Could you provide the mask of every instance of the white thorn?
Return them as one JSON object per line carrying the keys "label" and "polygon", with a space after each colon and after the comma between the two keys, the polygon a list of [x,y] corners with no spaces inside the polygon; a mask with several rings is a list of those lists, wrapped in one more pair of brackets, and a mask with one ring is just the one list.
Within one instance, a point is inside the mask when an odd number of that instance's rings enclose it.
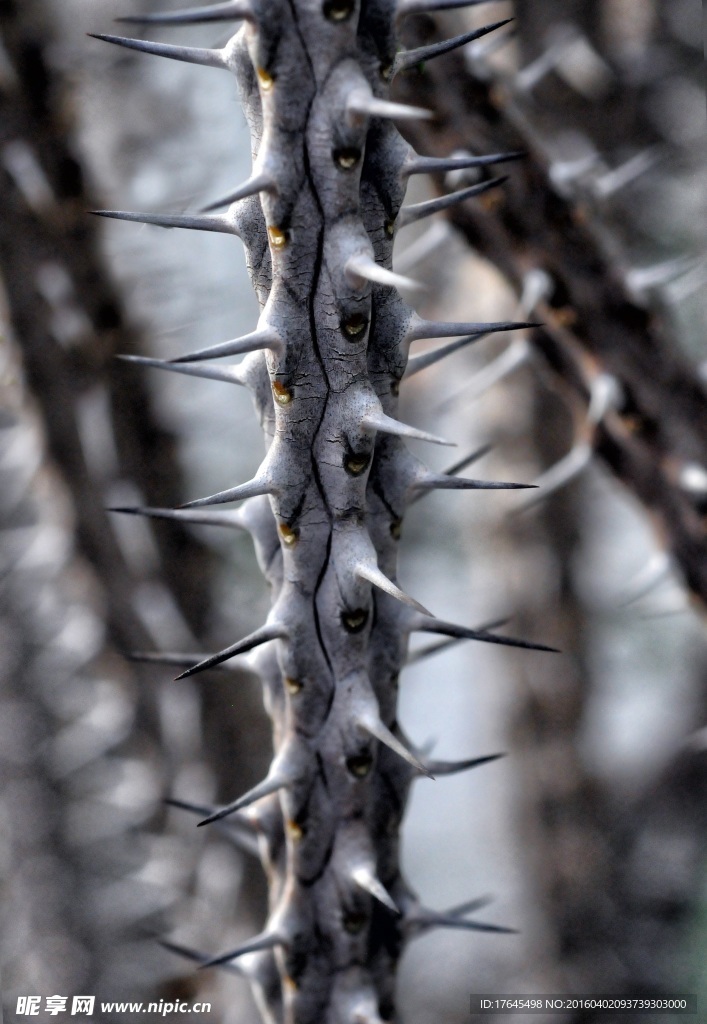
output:
{"label": "white thorn", "polygon": [[669,290],[667,297],[672,303],[678,303],[685,300],[699,290],[703,288],[707,285],[707,264],[702,260],[696,262],[694,266],[681,277],[670,283]]}
{"label": "white thorn", "polygon": [[352,871],[351,876],[355,883],[365,890],[394,913],[399,915],[400,911],[390,895],[380,881],[375,875],[372,868],[366,865],[361,865]]}
{"label": "white thorn", "polygon": [[429,771],[395,736],[375,714],[365,714],[358,721],[359,726],[367,731],[377,739],[388,747],[419,772],[429,778],[433,777]]}
{"label": "white thorn", "polygon": [[623,390],[617,378],[611,374],[605,373],[599,373],[593,378],[590,388],[590,399],[587,414],[587,421],[592,426],[598,425],[609,411],[618,409],[623,399]]}
{"label": "white thorn", "polygon": [[560,62],[566,55],[569,49],[576,39],[576,29],[564,25],[552,43],[545,49],[543,53],[517,74],[513,83],[514,91],[522,93],[531,92]]}
{"label": "white thorn", "polygon": [[649,267],[631,269],[625,275],[624,279],[627,287],[634,297],[640,300],[645,293],[668,285],[691,272],[699,265],[699,261],[689,256],[680,256]]}
{"label": "white thorn", "polygon": [[214,525],[243,530],[249,532],[243,516],[243,508],[225,511],[208,510],[199,512],[183,509],[164,508],[152,507],[122,508],[118,507],[107,509],[112,512],[121,512],[149,518],[176,520],[192,525]]}
{"label": "white thorn", "polygon": [[600,159],[595,150],[590,153],[574,159],[553,161],[549,170],[549,177],[556,189],[564,195],[570,195],[570,186],[576,181],[593,171],[600,163]]}
{"label": "white thorn", "polygon": [[118,355],[117,358],[125,361],[178,373],[199,378],[208,379],[244,385],[245,381],[240,366],[213,366],[197,362],[193,363],[180,363],[154,358],[135,355]]}
{"label": "white thorn", "polygon": [[453,229],[448,219],[435,221],[411,244],[396,258],[396,271],[407,273],[429,258],[450,241]]}
{"label": "white thorn", "polygon": [[433,112],[425,109],[392,102],[376,98],[369,89],[361,87],[353,90],[349,95],[346,102],[347,112],[369,117],[378,117],[402,120],[423,119],[430,119],[434,116]]}
{"label": "white thorn", "polygon": [[400,289],[417,290],[423,290],[424,286],[412,279],[400,275],[378,264],[371,256],[364,253],[348,258],[345,266],[346,276],[354,287],[361,287],[364,280]]}
{"label": "white thorn", "polygon": [[203,208],[203,212],[209,212],[223,206],[229,206],[238,201],[264,191],[274,191],[276,186],[274,179],[269,175],[265,173],[260,173],[254,175],[231,192],[217,200],[209,204]]}
{"label": "white thorn", "polygon": [[87,33],[91,37],[137,51],[199,65],[228,69],[229,65],[224,52],[219,49],[209,49],[179,46],[139,39],[117,36],[110,34]]}
{"label": "white thorn", "polygon": [[569,85],[580,94],[591,99],[596,99],[606,93],[614,77],[610,68],[590,42],[574,24],[565,23],[556,26],[547,36],[549,44],[544,53],[517,75],[513,88],[520,92],[528,92],[533,90],[548,73],[554,70]]}
{"label": "white thorn", "polygon": [[284,350],[284,345],[278,333],[268,326],[241,337],[234,339],[172,359],[171,363],[186,363],[232,355],[246,354],[254,351],[269,350],[281,355]]}
{"label": "white thorn", "polygon": [[220,808],[208,817],[199,823],[197,827],[206,825],[220,820],[262,798],[290,785],[291,779],[274,774],[268,777],[232,803]]}
{"label": "white thorn", "polygon": [[432,615],[432,613],[390,581],[378,567],[369,563],[358,563],[354,571],[359,578],[366,580],[392,597],[411,607],[425,615]]}
{"label": "white thorn", "polygon": [[274,489],[272,482],[266,474],[265,476],[258,476],[247,482],[209,496],[186,503],[180,507],[184,509],[188,509],[240,500],[260,495],[273,493]]}
{"label": "white thorn", "polygon": [[619,166],[594,179],[591,183],[591,188],[599,198],[606,199],[633,182],[642,175],[655,166],[662,156],[662,152],[658,146],[654,146],[640,152]]}
{"label": "white thorn", "polygon": [[593,452],[592,445],[588,442],[584,441],[578,443],[561,459],[533,481],[533,485],[539,488],[538,492],[515,509],[515,513],[522,512],[529,509],[560,489],[577,477],[586,469],[591,460]]}
{"label": "white thorn", "polygon": [[517,317],[531,315],[541,301],[547,300],[551,296],[553,289],[553,282],[551,276],[544,270],[540,268],[533,268],[524,275],[522,285],[522,290],[516,313]]}
{"label": "white thorn", "polygon": [[420,430],[386,415],[381,411],[371,411],[362,418],[361,425],[365,430],[387,433],[397,436],[420,440],[448,447],[456,446],[456,442],[451,442],[430,433]]}
{"label": "white thorn", "polygon": [[437,406],[438,411],[446,410],[463,395],[465,401],[472,401],[482,396],[492,387],[510,375],[530,360],[532,353],[531,344],[524,338],[518,338],[504,351],[490,363],[473,376],[470,381]]}

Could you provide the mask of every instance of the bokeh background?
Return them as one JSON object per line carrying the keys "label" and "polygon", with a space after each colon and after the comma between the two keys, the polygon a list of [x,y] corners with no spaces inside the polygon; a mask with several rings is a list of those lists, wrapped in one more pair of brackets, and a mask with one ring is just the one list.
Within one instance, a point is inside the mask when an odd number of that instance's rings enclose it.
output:
{"label": "bokeh background", "polygon": [[[236,668],[174,683],[172,668],[130,660],[130,651],[216,651],[259,625],[269,602],[247,536],[105,513],[115,506],[171,506],[248,478],[261,459],[261,439],[248,394],[222,383],[192,380],[115,361],[119,352],[168,357],[250,331],[258,316],[240,245],[234,238],[103,221],[85,215],[89,208],[190,212],[247,178],[251,151],[233,80],[228,75],[110,47],[85,33],[113,31],[112,17],[165,8],[155,0],[0,0],[0,725],[2,940],[0,968],[5,1015],[13,1021],[17,994],[95,993],[99,999],[209,999],[223,1024],[255,1024],[257,1015],[245,981],[230,972],[200,971],[159,946],[158,937],[215,953],[258,931],[264,916],[265,884],[241,834],[194,828],[195,816],[164,804],[167,796],[206,805],[232,798],[262,777],[270,760],[269,729],[256,679]],[[471,624],[508,616],[510,632],[562,647],[561,657],[460,643],[411,665],[402,679],[400,721],[412,740],[448,760],[505,751],[506,757],[461,776],[416,784],[404,827],[403,868],[426,905],[438,909],[489,893],[486,920],[519,929],[516,935],[434,932],[414,941],[402,962],[398,999],[406,1024],[466,1021],[470,992],[694,992],[707,1007],[707,656],[703,593],[680,563],[664,521],[593,452],[592,431],[619,383],[589,358],[597,389],[588,403],[574,402],[527,332],[487,339],[409,379],[401,417],[457,441],[460,456],[491,443],[475,475],[540,483],[539,491],[435,494],[411,509],[401,548],[401,584],[443,618]],[[472,12],[416,19],[406,30],[423,40],[513,14],[502,45],[470,44],[457,56],[469,80],[513,98],[500,106],[560,201],[590,223],[607,277],[641,310],[705,403],[705,110],[702,5],[696,0],[498,0]],[[413,302],[424,316],[449,320],[531,318],[548,293],[542,249],[531,252],[520,281],[474,252],[465,236],[440,216],[399,234],[396,265],[428,286]],[[704,532],[707,461],[705,420],[694,419],[694,438],[704,446],[675,476]],[[226,29],[153,30],[151,38],[222,46]],[[413,182],[412,202],[468,181]],[[403,83],[406,96],[430,88],[423,69]],[[667,386],[661,395],[667,420],[683,396]],[[439,470],[455,457],[418,449]],[[465,93],[459,63],[448,87]]]}

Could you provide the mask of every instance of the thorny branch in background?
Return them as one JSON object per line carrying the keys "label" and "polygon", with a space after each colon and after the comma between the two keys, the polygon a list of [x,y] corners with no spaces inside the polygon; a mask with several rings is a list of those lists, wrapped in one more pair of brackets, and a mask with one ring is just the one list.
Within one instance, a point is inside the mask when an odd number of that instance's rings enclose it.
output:
{"label": "thorny branch in background", "polygon": [[[634,75],[626,60],[612,70],[601,22],[618,3],[516,3],[521,72],[517,75],[474,51],[431,64],[404,80],[405,99],[440,111],[440,121],[415,127],[414,143],[426,154],[522,147],[529,155],[485,208],[477,202],[451,208],[448,217],[475,249],[496,263],[520,292],[522,313],[546,322],[529,343],[517,339],[466,384],[460,395],[473,398],[521,366],[531,364],[537,373],[533,416],[535,449],[548,466],[526,505],[553,494],[536,515],[515,517],[507,524],[508,564],[521,562],[516,609],[526,631],[554,621],[553,641],[567,653],[563,661],[542,667],[518,664],[510,748],[523,763],[516,826],[542,907],[548,947],[533,949],[536,984],[588,990],[670,992],[676,978],[688,976],[691,944],[696,966],[704,959],[698,930],[700,895],[704,885],[705,667],[703,655],[689,668],[691,704],[683,709],[688,739],[675,738],[631,787],[616,768],[602,775],[587,757],[587,726],[607,683],[595,660],[610,657],[606,626],[577,590],[577,560],[582,548],[582,504],[591,488],[558,490],[585,470],[596,454],[653,514],[660,536],[701,606],[705,597],[704,493],[707,428],[703,385],[683,354],[671,310],[659,306],[662,288],[683,299],[705,279],[698,262],[651,246],[644,205],[669,178],[651,179],[650,171],[671,163],[683,177],[694,157],[653,122],[665,73],[682,82],[702,73],[701,56],[666,30],[686,4],[656,4],[655,38],[643,53],[634,50]],[[600,98],[583,95],[563,77],[583,64],[601,79]],[[628,590],[638,597],[672,560],[661,552]],[[433,21],[418,20],[412,45],[437,37]],[[558,591],[540,594],[531,581],[556,572]],[[559,159],[555,142],[568,133],[575,157]],[[440,191],[454,191],[469,180],[437,178]],[[636,639],[623,624],[620,642],[635,653]],[[574,444],[566,449],[567,419],[574,420]],[[652,3],[622,5],[631,17]],[[670,216],[668,237],[675,240],[677,217]],[[676,679],[667,676],[663,689],[669,695]],[[640,184],[637,203],[630,186]]]}
{"label": "thorny branch in background", "polygon": [[[533,333],[533,352],[576,413],[579,437],[571,459],[547,483],[559,486],[597,455],[649,510],[661,537],[694,597],[703,605],[707,600],[707,547],[704,542],[707,489],[707,396],[704,385],[676,342],[668,314],[657,307],[656,290],[682,275],[699,273],[698,260],[668,259],[649,269],[633,269],[604,221],[602,204],[617,190],[652,165],[645,153],[632,156],[633,166],[604,173],[583,187],[588,172],[602,165],[588,138],[583,157],[562,168],[554,159],[546,121],[539,129],[532,104],[532,91],[565,57],[569,47],[590,44],[575,25],[548,45],[548,50],[517,76],[493,65],[483,47],[449,54],[401,78],[400,98],[435,110],[435,119],[405,127],[417,150],[435,156],[461,149],[475,152],[525,150],[528,158],[516,165],[507,183],[484,200],[454,205],[447,215],[477,252],[494,262],[521,294],[538,275],[542,283],[525,313],[536,315],[544,325]],[[428,17],[409,21],[408,45],[419,45],[449,34]],[[640,142],[657,134],[644,125],[638,132]],[[598,388],[606,399],[595,416]],[[529,18],[528,7],[519,5],[521,20]],[[436,176],[439,189],[448,190],[441,175]],[[609,74],[608,65],[597,55],[603,73]],[[542,33],[525,32],[528,38],[542,38]]]}

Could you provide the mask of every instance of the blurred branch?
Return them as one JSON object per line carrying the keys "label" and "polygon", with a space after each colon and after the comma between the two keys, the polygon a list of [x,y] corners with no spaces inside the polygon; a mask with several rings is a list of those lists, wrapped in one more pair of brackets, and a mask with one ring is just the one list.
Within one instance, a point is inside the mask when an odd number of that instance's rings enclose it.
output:
{"label": "blurred branch", "polygon": [[[481,57],[469,62],[458,52],[433,61],[404,77],[398,89],[400,99],[435,110],[435,119],[406,128],[409,139],[421,153],[438,156],[462,149],[477,153],[526,150],[528,159],[516,165],[506,185],[483,199],[454,206],[449,218],[478,253],[494,262],[521,293],[531,273],[541,270],[547,277],[547,286],[532,310],[544,324],[533,335],[535,349],[555,383],[573,407],[594,452],[650,511],[665,545],[673,555],[692,594],[704,605],[707,600],[707,549],[704,543],[704,519],[707,496],[707,393],[673,337],[665,316],[654,309],[654,292],[681,268],[669,264],[653,273],[633,270],[623,264],[615,243],[587,195],[579,199],[557,184],[546,142],[535,127],[512,77],[494,68]],[[415,46],[446,35],[430,18],[411,21],[406,45]],[[596,422],[587,421],[597,379],[610,380],[615,396]],[[440,191],[450,191],[439,176],[436,183]]]}
{"label": "blurred branch", "polygon": [[[111,665],[96,667],[97,679],[125,687],[130,731],[114,740],[124,742],[125,761],[145,759],[158,778],[151,794],[150,813],[162,816],[162,796],[215,800],[216,779],[229,790],[247,790],[259,776],[261,764],[233,758],[234,746],[265,757],[267,732],[259,694],[235,669],[236,701],[229,686],[179,687],[159,670],[125,666],[115,651],[153,650],[166,625],[172,636],[164,642],[190,651],[209,620],[213,562],[206,548],[178,523],[161,523],[154,533],[159,559],[148,543],[120,544],[103,505],[116,484],[134,490],[128,503],[171,508],[184,499],[175,437],[159,424],[142,377],[113,356],[144,351],[143,343],[104,264],[96,221],[87,211],[101,204],[92,199],[72,137],[74,120],[67,93],[52,63],[52,3],[39,0],[0,3],[0,275],[10,332],[22,351],[22,368],[5,380],[15,394],[41,412],[48,485],[31,496],[34,510],[22,543],[35,544],[34,518],[63,510],[62,541],[47,559],[52,591],[59,602],[74,575],[92,580],[95,594],[82,602],[110,629],[105,648]],[[110,884],[125,881],[123,919],[134,937],[134,923],[155,908],[135,906],[128,876],[139,860],[138,849],[155,839],[135,832],[149,815],[126,825],[126,842],[98,882],[86,858],[65,868],[73,877],[68,889],[77,893],[103,933],[101,948],[89,935],[87,948],[96,948],[96,970],[115,960],[115,935],[96,910]],[[56,783],[43,757],[63,724],[43,714],[43,692],[27,687],[28,716],[44,744],[36,762],[29,760],[26,775],[57,791],[51,803],[59,825],[71,813],[73,775],[68,784]],[[41,654],[53,620],[37,596],[36,615],[22,619],[22,643]],[[263,897],[263,883],[249,862],[239,913],[243,919]],[[78,660],[52,676],[53,691],[76,692],[83,662]],[[119,967],[145,978],[154,964],[136,944]],[[241,872],[234,869],[217,917],[229,927]],[[0,615],[15,625],[22,579],[6,589]],[[116,786],[111,766],[103,756],[108,744],[89,759],[87,771]],[[60,561],[61,550],[73,550],[74,533],[79,551],[69,566]],[[162,909],[174,908],[185,893],[177,885]],[[0,657],[0,674],[14,686],[25,677],[14,677]],[[174,871],[163,854],[155,871],[159,877]],[[42,942],[41,921],[28,932],[30,942]],[[171,828],[194,829],[182,811]],[[90,665],[85,682],[88,704],[95,682]],[[70,856],[58,842],[55,855],[62,863]],[[197,885],[185,868],[180,886]],[[163,932],[182,925],[173,913]],[[132,519],[131,538],[144,523]],[[32,604],[33,580],[24,586]],[[0,542],[11,543],[16,535],[4,534]],[[31,799],[26,815],[38,814]],[[85,785],[84,771],[76,784]]]}
{"label": "blurred branch", "polygon": [[[105,512],[99,485],[105,485],[112,472],[135,482],[148,505],[171,506],[181,500],[180,474],[173,437],[157,424],[142,380],[112,357],[141,350],[141,337],[125,316],[119,296],[103,265],[96,224],[87,212],[94,204],[71,143],[72,118],[66,99],[46,56],[49,18],[36,0],[0,5],[0,39],[7,55],[0,82],[0,276],[6,283],[11,324],[22,347],[28,382],[44,413],[50,450],[74,495],[78,536],[84,551],[97,569],[110,596],[109,620],[119,643],[126,649],[149,642],[137,623],[131,605],[133,583]],[[208,578],[205,550],[178,524],[168,524],[156,534],[165,576],[184,612],[197,629],[208,607]],[[81,423],[80,402],[91,393],[105,399],[106,418],[89,439]],[[103,441],[103,473],[87,463],[85,445]],[[110,464],[117,454],[117,467]]]}
{"label": "blurred branch", "polygon": [[[616,215],[629,185],[667,151],[644,106],[656,90],[646,48],[635,59],[645,77],[626,83],[602,43],[604,3],[563,0],[532,3],[516,2],[525,86],[509,72],[512,55],[498,68],[476,52],[432,61],[400,83],[401,99],[436,110],[436,121],[406,131],[418,152],[443,157],[457,149],[480,153],[526,150],[528,159],[513,167],[508,184],[482,201],[452,207],[449,218],[474,248],[497,265],[521,295],[522,316],[545,322],[532,338],[536,383],[531,439],[549,470],[540,477],[542,495],[550,493],[598,456],[647,508],[692,591],[704,605],[707,581],[704,537],[707,398],[658,304],[661,288],[689,266],[687,259],[660,258],[657,267],[634,269],[636,242],[646,243],[645,209],[629,201]],[[668,993],[683,979],[686,937],[703,882],[704,804],[704,705],[689,711],[693,740],[678,748],[658,778],[646,773],[632,794],[622,787],[620,772],[598,779],[588,769],[586,726],[593,707],[601,702],[608,644],[586,599],[576,592],[577,556],[591,511],[584,511],[585,492],[569,487],[545,505],[540,515],[510,518],[504,535],[511,544],[517,603],[525,632],[544,630],[568,656],[543,668],[518,660],[518,694],[513,703],[513,745],[523,761],[516,819],[550,937],[544,960],[541,940],[533,936],[534,981],[538,988]],[[558,20],[572,21],[580,39],[598,46],[597,63],[612,81],[606,93],[591,100],[572,89],[547,58]],[[410,24],[410,47],[456,33],[428,18]],[[486,369],[486,380],[501,376],[493,371],[527,362],[517,342]],[[578,143],[578,160],[563,164],[557,159],[564,131]],[[435,182],[441,193],[459,189],[472,181],[453,176]],[[647,174],[638,193],[649,203],[656,182]],[[537,579],[549,579],[557,572],[557,587],[538,594]],[[621,7],[629,16],[656,5],[638,1]],[[704,694],[704,664],[695,670],[694,689]],[[527,453],[528,438],[513,437],[513,454]],[[514,405],[513,386],[499,397],[499,405]]]}

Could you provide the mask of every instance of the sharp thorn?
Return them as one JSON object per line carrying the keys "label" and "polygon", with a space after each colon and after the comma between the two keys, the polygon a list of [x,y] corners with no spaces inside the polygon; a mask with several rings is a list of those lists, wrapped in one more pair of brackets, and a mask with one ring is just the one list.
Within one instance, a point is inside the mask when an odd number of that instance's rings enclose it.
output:
{"label": "sharp thorn", "polygon": [[172,359],[170,363],[185,363],[196,362],[203,359],[213,359],[227,356],[245,354],[255,351],[266,350],[281,353],[283,349],[283,344],[279,335],[272,328],[268,327],[263,329],[259,329],[241,337],[234,339]]}
{"label": "sharp thorn", "polygon": [[245,653],[269,641],[285,636],[285,631],[282,625],[275,623],[268,623],[234,644],[195,664],[178,676],[175,681],[193,675],[211,668],[240,654]]}
{"label": "sharp thorn", "polygon": [[[257,839],[253,832],[252,825],[245,816],[241,816],[234,820],[215,824],[216,828],[220,830],[238,849],[252,856],[259,857],[260,853]],[[215,808],[205,805],[196,804],[172,798],[168,798],[163,801],[166,805],[197,815],[201,818],[205,815],[210,815],[215,812]]]}
{"label": "sharp thorn", "polygon": [[472,913],[489,905],[493,902],[493,897],[487,894],[483,896],[472,899],[456,905],[442,912],[446,917],[461,917],[469,913]]}
{"label": "sharp thorn", "polygon": [[443,927],[474,931],[503,934],[518,934],[518,930],[513,928],[486,923],[453,916],[448,916],[443,914],[439,914],[426,922],[427,927]]}
{"label": "sharp thorn", "polygon": [[462,915],[479,910],[491,903],[490,898],[486,896],[468,902],[447,912],[439,912],[420,907],[413,910],[405,917],[404,925],[418,933],[436,927],[443,927],[508,934],[518,934],[516,929],[470,920]]}
{"label": "sharp thorn", "polygon": [[206,805],[196,804],[176,798],[166,798],[162,801],[165,805],[190,812],[201,816],[213,813],[214,808]]}
{"label": "sharp thorn", "polygon": [[538,494],[530,498],[513,511],[514,515],[527,511],[547,498],[569,483],[583,472],[591,461],[593,453],[592,445],[587,442],[581,442],[574,447],[561,459],[538,477],[533,485],[538,489]]}
{"label": "sharp thorn", "polygon": [[510,18],[492,24],[479,29],[470,31],[446,40],[399,53],[394,60],[392,78],[401,71],[408,70],[426,61],[442,55],[452,50],[475,41],[508,24],[515,19]]}
{"label": "sharp thorn", "polygon": [[511,26],[486,40],[482,40],[470,44],[465,55],[468,64],[478,66],[483,61],[487,61],[490,56],[500,50],[518,35],[517,26],[512,24]]}
{"label": "sharp thorn", "polygon": [[[462,641],[464,637],[450,637],[442,641],[436,642],[418,649],[408,655],[406,665],[410,665],[442,651]],[[493,620],[478,627],[479,632],[484,632],[502,627],[507,623],[508,618]]]}
{"label": "sharp thorn", "polygon": [[486,443],[475,450],[448,468],[444,471],[445,475],[452,476],[478,461],[489,453],[493,447],[491,443]]}
{"label": "sharp thorn", "polygon": [[242,530],[246,529],[242,519],[240,509],[224,511],[209,510],[197,513],[184,509],[137,507],[113,507],[106,510],[110,512],[134,515],[157,519],[174,520],[191,525],[211,525],[222,526]]}
{"label": "sharp thorn", "polygon": [[394,254],[396,272],[406,274],[430,260],[437,253],[445,248],[454,234],[454,230],[448,219],[432,220],[427,228],[401,252]]}
{"label": "sharp thorn", "polygon": [[435,654],[445,650],[461,642],[461,638],[447,638],[447,639],[424,646],[408,654],[406,661],[406,666],[410,666]]}
{"label": "sharp thorn", "polygon": [[[198,963],[203,967],[207,964],[210,958],[207,954],[201,953],[191,948],[174,943],[167,940],[157,939],[157,942],[166,950],[191,961]],[[236,965],[223,964],[223,969],[232,971],[240,976],[243,974],[242,970]]]}
{"label": "sharp thorn", "polygon": [[512,482],[479,480],[442,474],[430,473],[418,479],[413,485],[413,489],[425,491],[434,490],[508,490],[531,489],[536,488],[538,484],[528,484]]}
{"label": "sharp thorn", "polygon": [[400,911],[390,895],[375,874],[372,868],[365,865],[361,865],[353,870],[351,876],[354,882],[370,894],[395,914],[399,915]]}
{"label": "sharp thorn", "polygon": [[639,152],[619,166],[592,180],[590,185],[596,195],[605,200],[634,181],[656,165],[664,155],[659,146],[653,146]]}
{"label": "sharp thorn", "polygon": [[442,776],[454,774],[475,768],[485,764],[490,763],[505,756],[502,752],[497,754],[458,761],[428,760],[425,761],[426,767],[436,776]]}
{"label": "sharp thorn", "polygon": [[88,33],[90,37],[138,51],[194,64],[213,67],[227,68],[228,65],[221,50],[186,47],[118,36],[108,34]]}
{"label": "sharp thorn", "polygon": [[454,442],[449,441],[401,422],[392,417],[387,416],[381,410],[365,414],[361,421],[361,425],[365,430],[385,433],[407,438],[420,440],[448,447],[456,446]]}
{"label": "sharp thorn", "polygon": [[138,663],[155,664],[176,667],[190,666],[202,656],[198,653],[156,652],[130,651],[125,656],[127,661]]}
{"label": "sharp thorn", "polygon": [[365,116],[401,120],[430,119],[434,116],[433,112],[425,109],[392,102],[377,98],[368,90],[360,88],[351,92],[346,102],[347,112]]}
{"label": "sharp thorn", "polygon": [[275,188],[275,182],[268,174],[260,174],[253,176],[236,189],[202,208],[201,212],[206,213],[210,212],[222,207],[230,205],[240,200],[259,193],[263,191],[273,191]]}
{"label": "sharp thorn", "polygon": [[[536,311],[537,307],[541,302],[546,301],[552,296],[555,286],[553,279],[549,273],[538,267],[532,267],[523,275],[521,285],[522,285],[518,308],[521,313],[526,316]],[[522,345],[528,342],[521,342]]]}
{"label": "sharp thorn", "polygon": [[359,719],[358,725],[392,750],[419,772],[429,778],[434,778],[426,767],[401,743],[379,718],[371,716],[366,716]]}
{"label": "sharp thorn", "polygon": [[524,649],[553,653],[561,653],[555,648],[515,638],[497,635],[484,629],[473,629],[437,619],[427,619],[421,618],[416,621],[412,628],[419,631],[437,633],[448,636],[474,640]]}
{"label": "sharp thorn", "polygon": [[236,235],[237,231],[233,223],[222,215],[211,215],[207,216],[191,215],[153,214],[149,213],[108,210],[92,210],[92,214],[101,217],[125,221],[141,223],[166,228],[180,228],[206,231]]}
{"label": "sharp thorn", "polygon": [[631,269],[625,275],[624,280],[630,292],[639,299],[643,297],[644,293],[661,288],[669,284],[692,271],[699,265],[699,261],[693,257],[684,255],[654,265]]}
{"label": "sharp thorn", "polygon": [[578,28],[574,25],[565,24],[564,28],[559,30],[540,55],[517,73],[513,85],[516,94],[529,93],[554,69],[565,59],[578,38]]}
{"label": "sharp thorn", "polygon": [[600,372],[593,377],[590,384],[590,394],[587,412],[587,422],[591,427],[600,423],[609,411],[618,411],[625,400],[623,388],[617,378],[612,374],[605,372]]}
{"label": "sharp thorn", "polygon": [[361,287],[363,282],[367,281],[401,289],[420,290],[424,287],[414,280],[396,273],[380,265],[370,256],[363,254],[349,258],[345,266],[346,274],[354,287]]}
{"label": "sharp thorn", "polygon": [[227,953],[206,961],[201,965],[202,969],[212,967],[224,965],[237,958],[249,953],[270,949],[283,944],[283,938],[277,933],[265,932],[249,941],[244,943]]}
{"label": "sharp thorn", "polygon": [[408,343],[419,340],[467,335],[478,335],[535,328],[543,326],[540,322],[520,322],[510,321],[487,323],[428,321],[415,317],[407,331],[404,341]]}
{"label": "sharp thorn", "polygon": [[124,16],[114,19],[118,23],[141,24],[174,25],[185,25],[224,21],[241,20],[253,20],[254,15],[251,5],[244,0],[228,0],[226,2],[198,8],[189,8],[181,11]]}
{"label": "sharp thorn", "polygon": [[448,396],[439,404],[438,409],[447,409],[462,397],[469,401],[478,399],[492,387],[527,363],[531,357],[531,347],[526,338],[518,338],[511,343],[508,348],[490,363],[474,375],[462,388]]}
{"label": "sharp thorn", "polygon": [[510,151],[510,152],[485,155],[460,155],[440,158],[415,155],[411,156],[403,167],[401,173],[403,177],[424,173],[431,174],[490,166],[502,163],[524,159],[528,155],[526,151]]}
{"label": "sharp thorn", "polygon": [[549,169],[549,178],[553,185],[567,197],[571,196],[575,192],[573,187],[578,180],[585,177],[597,167],[601,162],[599,155],[592,147],[590,152],[575,159],[557,160],[552,163]]}
{"label": "sharp thorn", "polygon": [[392,597],[426,615],[432,614],[417,601],[408,595],[388,579],[385,575],[377,566],[365,563],[359,563],[354,570],[358,577],[367,581]]}
{"label": "sharp thorn", "polygon": [[[180,810],[184,810],[199,816],[214,814],[215,808],[208,805],[198,804],[177,798],[170,797],[164,799],[163,803],[168,806],[173,807]],[[253,824],[246,815],[239,815],[236,819],[229,823],[231,826],[244,828],[253,833]]]}
{"label": "sharp thorn", "polygon": [[444,911],[436,911],[419,905],[411,907],[405,915],[403,923],[404,928],[425,929],[431,927],[441,918],[447,919],[451,918],[460,919],[465,915],[483,909],[492,902],[492,897],[485,895],[463,903]]}
{"label": "sharp thorn", "polygon": [[408,378],[436,363],[447,356],[469,345],[481,340],[487,336],[486,332],[468,335],[438,348],[408,359],[404,376]]}
{"label": "sharp thorn", "polygon": [[198,363],[190,364],[135,355],[119,355],[115,358],[124,361],[161,369],[199,378],[210,379],[243,385],[244,380],[239,366],[221,366],[217,367],[202,365]]}
{"label": "sharp thorn", "polygon": [[468,335],[438,348],[410,358],[407,363],[405,377],[408,378],[425,369],[457,351],[486,337],[486,332]]}
{"label": "sharp thorn", "polygon": [[209,496],[186,503],[179,507],[181,509],[189,509],[230,502],[265,494],[274,493],[273,485],[267,477],[256,477],[244,483]]}
{"label": "sharp thorn", "polygon": [[289,785],[289,780],[278,775],[264,780],[232,803],[219,809],[198,823],[197,827],[201,827],[220,820],[253,803]]}
{"label": "sharp thorn", "polygon": [[485,193],[492,189],[500,186],[508,180],[506,175],[476,184],[456,192],[415,204],[402,207],[396,220],[396,228],[401,229],[422,219],[462,202]]}

